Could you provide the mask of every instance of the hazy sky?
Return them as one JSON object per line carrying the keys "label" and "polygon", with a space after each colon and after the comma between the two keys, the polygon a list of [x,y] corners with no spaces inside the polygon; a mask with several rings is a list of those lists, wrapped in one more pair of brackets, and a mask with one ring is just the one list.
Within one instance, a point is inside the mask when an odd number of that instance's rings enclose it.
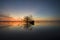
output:
{"label": "hazy sky", "polygon": [[39,0],[41,1],[37,0],[27,0],[29,1],[25,0],[12,0],[14,1],[10,0],[0,0],[0,14],[7,15],[14,17],[19,17],[29,15],[33,14],[32,15],[34,16],[44,18],[50,17],[55,18],[60,18],[60,11],[59,13],[60,8],[59,5],[60,7],[59,2],[58,0]]}

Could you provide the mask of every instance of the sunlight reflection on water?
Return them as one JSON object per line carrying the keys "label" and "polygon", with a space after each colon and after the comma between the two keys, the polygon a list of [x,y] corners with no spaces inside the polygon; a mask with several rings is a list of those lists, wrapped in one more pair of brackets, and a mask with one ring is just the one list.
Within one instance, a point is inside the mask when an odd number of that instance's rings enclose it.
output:
{"label": "sunlight reflection on water", "polygon": [[58,22],[35,22],[34,25],[28,24],[30,25],[27,25],[31,27],[26,29],[27,28],[23,28],[26,26],[24,22],[0,22],[0,29],[5,30],[18,30],[19,31],[24,30],[24,31],[28,29],[31,30],[39,30],[45,28],[47,29],[52,27],[53,28],[57,27],[55,26],[59,27],[60,26]]}

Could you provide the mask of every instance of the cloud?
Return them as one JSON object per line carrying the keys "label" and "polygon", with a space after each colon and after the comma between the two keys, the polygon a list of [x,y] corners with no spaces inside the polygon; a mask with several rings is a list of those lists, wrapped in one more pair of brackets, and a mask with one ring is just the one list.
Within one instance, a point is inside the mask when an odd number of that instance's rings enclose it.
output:
{"label": "cloud", "polygon": [[4,14],[0,14],[0,17],[9,17],[9,15]]}

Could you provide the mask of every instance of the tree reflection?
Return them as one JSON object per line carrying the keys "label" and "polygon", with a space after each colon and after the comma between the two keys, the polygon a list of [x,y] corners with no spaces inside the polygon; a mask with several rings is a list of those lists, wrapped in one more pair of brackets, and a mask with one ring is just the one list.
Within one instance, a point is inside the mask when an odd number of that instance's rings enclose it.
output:
{"label": "tree reflection", "polygon": [[34,20],[32,20],[32,16],[28,17],[30,16],[26,16],[25,18],[24,16],[24,21],[25,25],[24,23],[24,29],[27,29],[32,30],[32,27],[30,26],[34,25]]}

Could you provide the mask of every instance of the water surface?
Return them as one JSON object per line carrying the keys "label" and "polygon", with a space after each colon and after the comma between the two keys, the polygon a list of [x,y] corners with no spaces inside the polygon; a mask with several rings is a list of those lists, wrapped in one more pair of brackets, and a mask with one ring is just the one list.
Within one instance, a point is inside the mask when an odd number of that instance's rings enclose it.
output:
{"label": "water surface", "polygon": [[[33,29],[31,31],[36,31],[36,30],[40,31],[38,30],[50,29],[50,30],[54,29],[58,29],[60,27],[60,23],[59,25],[60,22],[36,22],[35,21],[34,25],[29,24],[28,26],[29,26]],[[0,29],[6,31],[4,30],[8,31],[9,30],[14,31],[12,30],[17,31],[19,31],[17,30],[22,31],[20,30],[27,31],[25,30],[24,29],[24,28],[26,24],[23,22],[0,22]],[[28,29],[29,32],[30,30]]]}
{"label": "water surface", "polygon": [[[4,39],[6,38],[7,39],[12,38],[16,39],[14,38],[20,39],[18,38],[23,39],[35,39],[35,38],[39,39],[43,39],[44,37],[44,39],[48,38],[52,39],[50,38],[59,38],[60,34],[60,22],[35,22],[34,25],[28,24],[30,25],[27,25],[31,27],[26,29],[27,28],[23,28],[26,27],[26,26],[24,22],[0,22],[0,37]],[[31,29],[30,30],[30,28],[31,28]]]}

